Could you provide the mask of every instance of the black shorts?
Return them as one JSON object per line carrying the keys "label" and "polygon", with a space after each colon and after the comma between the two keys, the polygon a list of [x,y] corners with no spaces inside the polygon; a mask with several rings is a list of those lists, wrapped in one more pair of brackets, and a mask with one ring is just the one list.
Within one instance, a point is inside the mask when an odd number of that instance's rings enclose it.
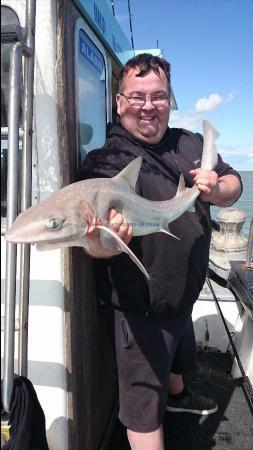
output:
{"label": "black shorts", "polygon": [[169,379],[170,372],[182,374],[192,371],[195,367],[196,361],[195,340],[191,315],[191,310],[178,318],[168,319],[157,319],[152,317],[134,316],[115,310],[115,338],[119,385],[119,401],[120,405],[119,418],[123,425],[136,432],[151,432],[159,428],[163,420],[166,410]]}

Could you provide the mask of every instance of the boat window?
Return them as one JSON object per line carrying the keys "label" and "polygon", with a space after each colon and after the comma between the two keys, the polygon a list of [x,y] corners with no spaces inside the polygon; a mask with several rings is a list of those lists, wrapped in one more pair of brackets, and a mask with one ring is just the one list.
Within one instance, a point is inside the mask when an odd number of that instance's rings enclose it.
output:
{"label": "boat window", "polygon": [[90,150],[100,147],[104,144],[106,135],[106,67],[103,55],[83,30],[79,29],[78,37],[77,66],[77,95],[79,142],[79,146],[78,165],[80,166]]}
{"label": "boat window", "polygon": [[18,34],[16,31],[19,27],[19,20],[16,14],[12,9],[8,7],[2,6],[1,9],[1,127],[8,127],[8,112],[9,90],[9,80],[10,58],[10,53],[12,48],[14,44],[18,39]]}
{"label": "boat window", "polygon": [[[9,82],[10,60],[10,55],[13,45],[20,39],[20,26],[18,17],[14,11],[10,8],[5,6],[1,6],[1,228],[5,226],[6,211],[7,183],[7,162],[8,140],[8,126]],[[22,119],[22,111],[20,107],[20,124]],[[19,77],[23,77],[21,73]],[[23,95],[21,91],[19,95]]]}

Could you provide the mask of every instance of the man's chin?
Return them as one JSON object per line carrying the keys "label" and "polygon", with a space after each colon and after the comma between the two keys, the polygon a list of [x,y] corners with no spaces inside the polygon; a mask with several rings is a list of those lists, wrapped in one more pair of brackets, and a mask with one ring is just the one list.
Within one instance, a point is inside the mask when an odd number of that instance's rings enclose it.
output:
{"label": "man's chin", "polygon": [[160,135],[154,134],[148,134],[140,133],[138,137],[139,140],[143,141],[152,145],[152,144],[156,144],[159,143],[162,138]]}
{"label": "man's chin", "polygon": [[162,137],[160,131],[152,127],[148,127],[147,129],[146,127],[139,130],[140,139],[147,141],[151,143],[156,143],[160,141]]}

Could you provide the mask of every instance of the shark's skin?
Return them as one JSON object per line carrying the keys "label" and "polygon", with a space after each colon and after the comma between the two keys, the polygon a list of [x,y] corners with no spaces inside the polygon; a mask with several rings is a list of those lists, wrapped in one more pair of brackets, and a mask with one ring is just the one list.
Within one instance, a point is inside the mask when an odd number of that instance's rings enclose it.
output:
{"label": "shark's skin", "polygon": [[[132,227],[133,236],[141,236],[157,232],[164,232],[170,234],[168,225],[187,211],[191,211],[200,192],[196,185],[191,188],[185,188],[183,174],[180,178],[177,194],[172,199],[165,201],[152,201],[139,196],[134,190],[143,158],[139,157],[130,162],[116,177],[110,179],[106,178],[90,179],[74,183],[65,187],[43,201],[20,214],[5,235],[6,240],[13,243],[27,243],[36,244],[39,250],[48,250],[63,247],[80,246],[89,251],[90,245],[90,230],[100,229],[100,242],[107,248],[116,247],[128,254],[148,279],[148,274],[140,262],[125,243],[119,238],[115,232],[108,227],[107,220],[108,211],[113,208],[123,216]],[[214,142],[219,135],[213,125],[205,119],[203,123],[203,129],[204,141],[201,168],[212,170],[217,163],[217,152]]]}

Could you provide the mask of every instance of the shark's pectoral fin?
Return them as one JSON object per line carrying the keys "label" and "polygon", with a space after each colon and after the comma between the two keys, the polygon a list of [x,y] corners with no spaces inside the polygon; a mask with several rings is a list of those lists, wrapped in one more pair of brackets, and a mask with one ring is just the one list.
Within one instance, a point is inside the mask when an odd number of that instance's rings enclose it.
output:
{"label": "shark's pectoral fin", "polygon": [[99,229],[100,229],[100,238],[101,242],[105,247],[110,248],[116,248],[126,253],[138,267],[142,272],[149,281],[149,276],[146,270],[139,260],[135,255],[130,249],[114,231],[109,228],[106,227],[101,225],[99,225],[95,227]]}
{"label": "shark's pectoral fin", "polygon": [[159,232],[162,232],[173,237],[174,238],[178,240],[180,240],[180,238],[179,238],[172,233],[171,233],[169,229],[166,229],[168,230],[162,228],[162,229],[159,230]]}
{"label": "shark's pectoral fin", "polygon": [[100,229],[100,241],[102,245],[106,248],[110,250],[116,250],[114,249],[120,250],[122,250],[121,249],[117,240],[116,241],[117,234],[113,235],[109,232],[107,227],[101,225],[100,227],[99,225],[95,227],[99,229]]}

